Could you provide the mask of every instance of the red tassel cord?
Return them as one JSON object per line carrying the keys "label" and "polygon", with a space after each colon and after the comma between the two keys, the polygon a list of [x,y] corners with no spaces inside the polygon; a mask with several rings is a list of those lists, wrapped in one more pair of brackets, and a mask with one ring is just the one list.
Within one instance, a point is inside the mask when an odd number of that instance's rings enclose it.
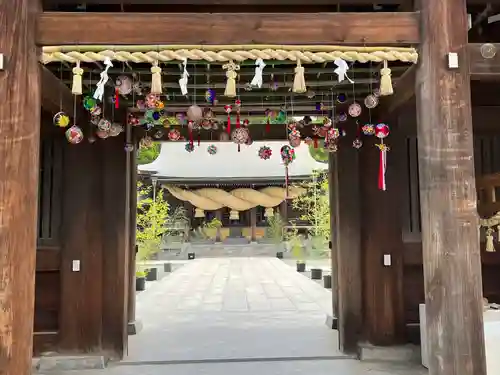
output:
{"label": "red tassel cord", "polygon": [[268,133],[270,132],[270,120],[268,116],[265,128],[265,132]]}
{"label": "red tassel cord", "polygon": [[118,109],[119,107],[119,89],[117,88],[115,88],[115,94],[114,101],[115,109]]}
{"label": "red tassel cord", "polygon": [[379,148],[379,165],[378,182],[378,186],[379,190],[384,191],[386,191],[387,186],[386,185],[386,178],[385,178],[387,163],[387,151],[389,151],[389,148],[384,144],[382,143],[375,146]]}
{"label": "red tassel cord", "polygon": [[238,109],[236,119],[236,128],[240,128],[241,125],[240,120],[240,112]]}
{"label": "red tassel cord", "polygon": [[201,131],[199,131],[198,134],[198,146],[200,146],[201,138]]}
{"label": "red tassel cord", "polygon": [[315,138],[313,140],[314,149],[317,149],[318,147],[318,140],[319,139]]}
{"label": "red tassel cord", "polygon": [[285,165],[285,179],[286,197],[284,198],[288,199],[289,195],[289,176],[288,165]]}
{"label": "red tassel cord", "polygon": [[227,132],[230,136],[231,132],[231,122],[230,115],[228,112],[227,123]]}

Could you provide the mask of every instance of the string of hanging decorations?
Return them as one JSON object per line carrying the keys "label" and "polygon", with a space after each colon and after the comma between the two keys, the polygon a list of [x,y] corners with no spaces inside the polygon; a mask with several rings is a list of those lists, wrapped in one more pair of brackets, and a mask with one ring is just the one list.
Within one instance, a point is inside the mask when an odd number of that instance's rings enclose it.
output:
{"label": "string of hanging decorations", "polygon": [[[356,121],[357,135],[351,146],[357,149],[362,147],[361,135],[377,137],[381,142],[375,146],[379,149],[380,168],[378,185],[381,190],[386,190],[385,175],[387,153],[390,149],[383,141],[389,134],[389,125],[381,123],[372,124],[370,110],[378,105],[379,97],[393,94],[390,61],[417,62],[417,52],[411,48],[322,46],[251,46],[76,46],[44,47],[41,58],[42,63],[58,62],[75,64],[72,70],[73,76],[71,91],[75,97],[74,121],[76,117],[76,97],[83,96],[82,104],[90,115],[91,135],[87,138],[95,142],[95,136],[102,139],[119,135],[125,128],[120,124],[114,123],[114,110],[120,108],[120,98],[132,95],[137,111],[128,113],[127,126],[141,126],[148,132],[140,142],[140,147],[151,148],[155,139],[162,139],[165,134],[169,141],[186,141],[185,150],[191,154],[195,149],[194,139],[197,134],[199,147],[201,131],[220,131],[219,140],[235,142],[240,152],[242,145],[251,145],[250,120],[242,118],[243,105],[238,92],[240,64],[246,60],[255,60],[255,73],[252,80],[245,85],[251,88],[261,89],[264,81],[263,74],[267,60],[296,61],[291,89],[292,115],[288,114],[286,103],[279,111],[265,110],[266,124],[265,131],[269,132],[271,123],[285,124],[285,136],[289,142],[280,149],[281,161],[285,168],[285,187],[288,195],[288,169],[296,157],[294,149],[304,143],[315,148],[322,147],[328,152],[336,152],[341,138],[347,134],[341,126],[348,118],[358,118],[363,110],[362,105],[356,101],[354,73],[349,73],[350,62],[375,62],[382,63],[379,88],[374,89],[370,86],[370,94],[366,96],[363,103],[370,113],[370,121],[361,126]],[[161,64],[173,61],[181,62],[182,69],[178,84],[182,96],[189,96],[188,82],[191,78],[188,69],[188,60],[225,63],[220,67],[225,71],[226,81],[223,97],[234,99],[233,104],[225,104],[224,109],[227,119],[222,121],[216,117],[212,108],[218,103],[215,90],[208,87],[205,93],[206,106],[200,107],[195,102],[183,113],[170,113],[164,101],[169,99],[163,91]],[[347,81],[353,85],[352,102],[345,112],[336,111],[335,106],[346,103],[348,96],[342,93],[332,96],[329,114],[324,115],[326,105],[322,102],[315,105],[323,118],[320,124],[313,124],[309,115],[298,121],[293,114],[293,95],[305,95],[311,100],[315,95],[308,90],[303,63],[333,62],[339,83]],[[146,91],[135,74],[131,77],[122,74],[110,82],[108,72],[114,62],[151,63],[151,81],[150,90]],[[104,66],[94,90],[84,95],[82,85],[83,68],[81,62],[103,62]],[[69,142],[75,144],[81,143],[84,138],[83,130],[61,110],[54,117],[54,125],[67,129],[66,136]],[[115,86],[111,100],[113,117],[110,121],[104,115],[106,85]],[[257,154],[260,159],[268,160],[273,156],[270,147],[262,146]],[[313,136],[302,139],[301,130],[306,126],[312,126]],[[205,150],[210,156],[218,153],[216,144],[210,144]],[[125,144],[125,151],[133,151],[133,145]]]}

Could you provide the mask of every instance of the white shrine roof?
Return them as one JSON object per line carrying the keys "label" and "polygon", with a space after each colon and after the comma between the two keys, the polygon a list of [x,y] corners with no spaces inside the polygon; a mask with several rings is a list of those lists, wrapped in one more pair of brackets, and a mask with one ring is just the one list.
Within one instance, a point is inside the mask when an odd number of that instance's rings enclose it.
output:
{"label": "white shrine roof", "polygon": [[[145,164],[138,167],[140,173],[152,174],[162,181],[215,181],[254,180],[284,179],[285,169],[281,162],[280,151],[281,147],[286,144],[286,141],[256,141],[251,146],[241,145],[241,151],[238,153],[238,146],[231,142],[201,142],[200,147],[195,140],[195,150],[189,154],[185,149],[185,142],[161,142],[161,148],[160,153],[156,160],[149,164]],[[308,178],[314,170],[323,170],[327,168],[327,164],[316,162],[310,154],[307,145],[303,143],[299,147],[295,148],[296,158],[289,166],[289,175],[290,179]],[[259,148],[265,145],[272,149],[272,157],[267,160],[260,159],[258,155]],[[207,147],[212,144],[217,147],[217,153],[213,155],[208,154]]]}

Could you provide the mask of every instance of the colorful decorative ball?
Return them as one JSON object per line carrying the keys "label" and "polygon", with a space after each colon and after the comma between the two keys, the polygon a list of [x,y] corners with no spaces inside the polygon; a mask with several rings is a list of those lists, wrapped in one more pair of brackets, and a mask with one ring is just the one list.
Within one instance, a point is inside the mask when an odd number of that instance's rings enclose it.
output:
{"label": "colorful decorative ball", "polygon": [[83,107],[87,110],[91,111],[93,108],[97,106],[97,100],[91,96],[86,96],[83,100]]}
{"label": "colorful decorative ball", "polygon": [[118,76],[115,82],[115,84],[117,88],[120,95],[125,95],[123,96],[129,95],[132,91],[133,87],[133,83],[131,79],[127,76],[122,75]]}
{"label": "colorful decorative ball", "polygon": [[77,144],[81,142],[84,138],[83,132],[80,127],[74,125],[67,129],[65,134],[67,139],[69,143],[73,144]]}
{"label": "colorful decorative ball", "polygon": [[375,134],[375,126],[372,124],[366,124],[362,127],[362,131],[364,135],[370,136]]}
{"label": "colorful decorative ball", "polygon": [[339,93],[336,95],[336,99],[337,103],[341,104],[345,103],[347,99],[347,95],[344,93]]}
{"label": "colorful decorative ball", "polygon": [[124,129],[122,125],[115,123],[113,123],[110,128],[109,133],[110,136],[115,137],[113,136],[118,136],[120,133],[124,131]]}
{"label": "colorful decorative ball", "polygon": [[189,142],[185,144],[185,150],[190,153],[194,151],[194,144],[190,142]]}
{"label": "colorful decorative ball", "polygon": [[190,120],[196,122],[202,119],[203,115],[202,110],[199,106],[195,105],[193,105],[188,108],[187,115],[188,120]]}
{"label": "colorful decorative ball", "polygon": [[148,131],[154,128],[154,124],[151,122],[145,122],[143,125],[143,126],[146,130],[147,131]]}
{"label": "colorful decorative ball", "polygon": [[272,155],[272,150],[270,147],[266,146],[261,146],[258,152],[259,159],[268,160]]}
{"label": "colorful decorative ball", "polygon": [[338,120],[339,122],[343,122],[347,121],[348,117],[346,113],[344,112],[340,112],[338,116]]}
{"label": "colorful decorative ball", "polygon": [[103,119],[100,120],[97,126],[99,130],[108,132],[111,128],[111,122],[103,118]]}
{"label": "colorful decorative ball", "polygon": [[143,100],[137,100],[136,105],[136,106],[139,110],[143,110],[146,109],[146,102]]}
{"label": "colorful decorative ball", "polygon": [[248,127],[250,125],[250,121],[247,119],[246,118],[243,122],[243,126]]}
{"label": "colorful decorative ball", "polygon": [[211,108],[209,108],[207,107],[203,109],[203,118],[209,120],[213,119],[215,117],[213,112]]}
{"label": "colorful decorative ball", "polygon": [[389,135],[390,131],[388,124],[380,123],[375,126],[375,136],[380,139],[384,139],[385,138]]}
{"label": "colorful decorative ball", "polygon": [[215,100],[216,96],[215,90],[211,89],[207,89],[205,93],[205,100],[209,103],[213,104]]}
{"label": "colorful decorative ball", "polygon": [[291,146],[295,148],[295,147],[299,147],[301,143],[301,138],[299,137],[290,137],[289,140],[290,147]]}
{"label": "colorful decorative ball", "polygon": [[163,127],[167,129],[170,128],[171,124],[171,122],[169,118],[165,117],[163,117],[160,121]]}
{"label": "colorful decorative ball", "polygon": [[363,143],[361,139],[357,138],[355,139],[354,139],[352,144],[353,148],[360,149],[362,147]]}
{"label": "colorful decorative ball", "polygon": [[226,105],[225,104],[224,109],[227,114],[231,113],[232,109],[232,106],[230,105]]}
{"label": "colorful decorative ball", "polygon": [[102,114],[102,110],[101,106],[97,105],[90,109],[90,111],[91,115],[96,116],[100,116]]}
{"label": "colorful decorative ball", "polygon": [[351,117],[357,117],[361,115],[362,109],[361,105],[359,103],[355,102],[351,104],[350,104],[348,108],[348,112]]}
{"label": "colorful decorative ball", "polygon": [[206,119],[202,119],[200,123],[201,128],[205,129],[203,130],[208,130],[212,128],[212,124],[210,120]]}
{"label": "colorful decorative ball", "polygon": [[125,147],[124,148],[126,152],[132,152],[134,149],[134,144],[132,143],[126,143]]}
{"label": "colorful decorative ball", "polygon": [[332,127],[327,131],[326,138],[328,138],[330,140],[335,140],[339,138],[340,136],[340,132],[338,128]]}
{"label": "colorful decorative ball", "polygon": [[366,96],[364,100],[364,104],[366,108],[371,109],[375,108],[379,103],[379,99],[373,94],[369,94],[371,95]]}
{"label": "colorful decorative ball", "polygon": [[109,137],[109,132],[107,131],[98,130],[96,133],[97,137],[99,137],[101,139],[105,139]]}
{"label": "colorful decorative ball", "polygon": [[156,95],[151,93],[147,95],[145,99],[145,104],[147,108],[152,108],[150,109],[156,108],[157,101],[159,101],[159,97]]}
{"label": "colorful decorative ball", "polygon": [[215,155],[217,152],[217,147],[214,145],[212,144],[208,146],[207,149],[208,154],[213,155]]}
{"label": "colorful decorative ball", "polygon": [[58,126],[59,127],[67,127],[70,123],[70,119],[68,115],[63,112],[58,112],[55,116],[54,114],[53,121],[54,125]]}
{"label": "colorful decorative ball", "polygon": [[157,100],[155,104],[155,107],[158,109],[164,109],[165,107],[165,105],[163,101],[159,100]]}
{"label": "colorful decorative ball", "polygon": [[285,145],[281,147],[280,153],[283,164],[288,165],[291,163],[292,163],[296,156],[295,157],[295,152],[293,148],[287,145]]}
{"label": "colorful decorative ball", "polygon": [[323,122],[323,126],[326,127],[331,127],[332,125],[332,120],[328,117],[324,117]]}
{"label": "colorful decorative ball", "polygon": [[177,113],[175,116],[175,117],[177,120],[179,124],[180,125],[184,125],[186,122],[186,115],[183,113]]}
{"label": "colorful decorative ball", "polygon": [[172,141],[177,141],[179,140],[181,136],[180,132],[176,129],[171,129],[168,134],[168,139]]}
{"label": "colorful decorative ball", "polygon": [[155,131],[153,135],[154,138],[157,139],[161,139],[163,137],[164,133],[164,131],[160,129],[156,131]]}
{"label": "colorful decorative ball", "polygon": [[136,126],[140,124],[140,122],[139,120],[134,114],[130,113],[127,120],[129,125],[134,126]]}
{"label": "colorful decorative ball", "polygon": [[237,128],[232,132],[231,137],[233,142],[237,144],[245,144],[247,141],[249,137],[249,133],[247,129],[245,128]]}
{"label": "colorful decorative ball", "polygon": [[240,99],[236,99],[235,102],[235,106],[238,111],[241,107],[242,103]]}

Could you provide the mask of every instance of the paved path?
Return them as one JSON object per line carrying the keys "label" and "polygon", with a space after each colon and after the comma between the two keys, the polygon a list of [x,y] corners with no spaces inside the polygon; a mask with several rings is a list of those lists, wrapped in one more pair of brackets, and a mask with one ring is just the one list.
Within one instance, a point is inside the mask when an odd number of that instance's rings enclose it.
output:
{"label": "paved path", "polygon": [[168,277],[151,285],[150,289],[138,295],[137,306],[137,316],[143,323],[143,330],[137,335],[129,338],[129,355],[124,362],[160,363],[173,361],[299,357],[344,357],[338,350],[337,332],[326,327],[325,323],[326,315],[331,313],[331,292],[301,275],[276,258],[211,258],[191,261]]}
{"label": "paved path", "polygon": [[422,368],[410,368],[406,365],[391,365],[380,363],[362,363],[345,357],[338,351],[337,332],[326,327],[325,322],[326,314],[331,312],[331,293],[276,258],[228,258],[222,259],[203,259],[191,261],[161,281],[148,284],[148,289],[137,296],[137,316],[144,324],[143,331],[129,339],[129,354],[123,361],[104,370],[74,371],[71,375],[224,375],[228,374],[249,375],[419,375],[425,374]]}

